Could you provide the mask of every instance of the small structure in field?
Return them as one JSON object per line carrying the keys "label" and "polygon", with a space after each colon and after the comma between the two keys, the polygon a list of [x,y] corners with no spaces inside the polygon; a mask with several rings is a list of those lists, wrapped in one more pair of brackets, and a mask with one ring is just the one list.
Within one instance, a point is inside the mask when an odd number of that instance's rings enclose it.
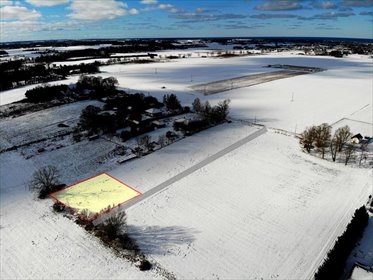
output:
{"label": "small structure in field", "polygon": [[160,117],[164,114],[163,113],[160,109],[156,108],[151,108],[147,110],[146,109],[145,113],[147,116],[155,118],[156,117]]}
{"label": "small structure in field", "polygon": [[91,141],[95,140],[99,138],[99,135],[98,134],[94,134],[94,135],[88,137],[88,140]]}

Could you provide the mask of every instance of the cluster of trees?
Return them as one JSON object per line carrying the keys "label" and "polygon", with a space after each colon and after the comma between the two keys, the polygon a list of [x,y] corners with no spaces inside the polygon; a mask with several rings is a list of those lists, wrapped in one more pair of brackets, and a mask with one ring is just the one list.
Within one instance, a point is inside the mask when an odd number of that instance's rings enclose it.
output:
{"label": "cluster of trees", "polygon": [[[184,112],[180,102],[174,94],[166,95],[163,97],[164,104],[159,102],[156,98],[150,95],[146,96],[140,93],[132,94],[128,94],[123,91],[115,91],[116,79],[112,78],[103,79],[100,77],[87,77],[85,76],[80,78],[77,85],[77,91],[82,91],[88,89],[92,91],[90,95],[95,97],[99,96],[101,97],[115,92],[107,98],[105,102],[104,108],[106,112],[99,108],[91,105],[85,108],[81,113],[79,125],[81,130],[87,130],[92,133],[96,133],[100,131],[104,133],[112,133],[121,128],[130,127],[131,131],[123,131],[121,137],[123,142],[135,136],[145,133],[154,129],[151,123],[151,119],[143,120],[142,116],[148,108],[159,108],[166,106],[169,111],[171,111],[170,115],[176,114],[180,112]],[[106,110],[115,110],[115,113],[108,114]],[[76,134],[78,140],[79,130]],[[133,121],[139,122],[135,124]]]}
{"label": "cluster of trees", "polygon": [[104,133],[110,133],[115,132],[116,126],[115,120],[111,115],[107,114],[100,114],[101,110],[101,108],[91,105],[90,105],[83,109],[80,118],[79,124],[80,128],[84,130],[88,130],[92,134],[101,131]]}
{"label": "cluster of trees", "polygon": [[334,279],[339,279],[344,271],[345,263],[348,257],[358,241],[361,237],[365,228],[368,224],[369,216],[364,205],[362,207],[356,210],[353,217],[351,221],[344,232],[337,240],[333,248],[328,253],[326,258],[322,264],[319,268],[315,275],[315,280]]}
{"label": "cluster of trees", "polygon": [[[322,159],[324,159],[326,154],[329,153],[333,161],[336,161],[338,154],[341,154],[346,166],[351,159],[352,159],[354,152],[357,148],[354,144],[350,143],[351,138],[352,134],[349,127],[346,126],[339,128],[335,131],[333,137],[331,131],[332,129],[330,125],[326,123],[317,126],[313,126],[306,129],[301,135],[300,143],[302,144],[308,153],[310,153],[312,149],[316,148],[319,153],[320,151]],[[366,154],[367,144],[361,144],[357,147],[360,151],[360,157],[359,161],[360,165]]]}
{"label": "cluster of trees", "polygon": [[166,94],[168,95],[164,95],[163,100],[163,102],[167,109],[171,111],[174,111],[182,109],[181,103],[180,102],[175,94],[169,94],[171,95]]}
{"label": "cluster of trees", "polygon": [[93,98],[99,98],[106,97],[113,94],[117,93],[116,86],[118,85],[118,81],[117,79],[113,77],[103,78],[100,76],[94,77],[96,76],[91,76],[81,75],[76,85],[76,90],[79,92],[84,92],[85,90],[89,90],[90,92],[90,96]]}
{"label": "cluster of trees", "polygon": [[52,86],[48,85],[44,85],[42,86],[38,86],[32,89],[26,91],[25,95],[28,101],[33,103],[46,102],[64,97],[65,93],[67,90],[67,85],[58,85]]}
{"label": "cluster of trees", "polygon": [[[46,102],[57,99],[62,99],[65,97],[77,98],[78,96],[82,96],[84,98],[100,98],[109,96],[117,93],[116,87],[118,83],[117,79],[113,77],[109,77],[104,79],[100,77],[81,75],[76,85],[76,89],[68,89],[68,85],[57,85],[53,86],[49,85],[38,86],[34,88],[27,91],[25,95],[29,102]],[[88,90],[88,94],[84,93]]]}
{"label": "cluster of trees", "polygon": [[225,121],[229,113],[229,105],[230,101],[229,99],[222,101],[221,101],[215,106],[211,106],[209,102],[202,103],[199,98],[197,98],[192,102],[193,109],[201,118],[201,119],[205,121],[210,125],[214,125],[222,122]]}
{"label": "cluster of trees", "polygon": [[[163,106],[154,96],[146,96],[143,94],[138,93],[134,94],[128,94],[122,91],[121,90],[118,94],[108,97],[103,108],[106,110],[111,110],[115,109],[115,114],[110,114],[102,111],[102,109],[91,105],[82,110],[79,125],[82,130],[87,130],[92,133],[96,133],[100,131],[104,133],[114,133],[119,128],[130,126],[128,119],[136,120],[140,123],[142,120],[142,115],[148,108],[159,108]],[[122,137],[123,141],[130,139],[132,137],[148,131],[143,127],[146,130],[140,129],[141,130],[124,131]]]}
{"label": "cluster of trees", "polygon": [[57,80],[64,79],[73,72],[76,73],[85,73],[90,74],[99,72],[98,64],[94,63],[90,64],[85,64],[65,66],[64,65],[58,66],[52,68],[47,64],[44,63],[30,64],[30,62],[26,60],[16,60],[4,62],[0,64],[0,90],[5,90],[29,84],[42,83]]}
{"label": "cluster of trees", "polygon": [[176,131],[180,130],[184,131],[189,134],[199,131],[211,126],[216,125],[225,121],[228,115],[229,111],[229,105],[230,99],[219,102],[216,106],[211,106],[209,102],[201,103],[200,99],[196,98],[193,102],[192,107],[193,105],[193,111],[199,115],[199,119],[191,120],[185,120],[175,121],[173,126]]}

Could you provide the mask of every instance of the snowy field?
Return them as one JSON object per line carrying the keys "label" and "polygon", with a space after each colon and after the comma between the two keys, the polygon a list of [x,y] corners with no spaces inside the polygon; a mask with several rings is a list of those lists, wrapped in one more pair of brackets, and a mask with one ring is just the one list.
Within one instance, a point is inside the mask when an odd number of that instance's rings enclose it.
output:
{"label": "snowy field", "polygon": [[[149,193],[158,186],[259,131],[261,127],[249,126],[246,121],[253,120],[270,128],[268,132],[231,150],[127,209],[129,229],[149,259],[157,263],[179,278],[221,279],[226,278],[305,279],[310,279],[335,240],[344,230],[356,208],[361,206],[373,192],[372,170],[328,162],[301,152],[297,138],[277,133],[277,129],[300,132],[304,127],[325,122],[334,123],[345,118],[351,120],[351,131],[369,130],[372,118],[373,59],[355,56],[339,59],[328,57],[308,57],[281,53],[276,54],[227,58],[204,58],[197,55],[190,58],[149,64],[114,65],[101,67],[103,77],[115,76],[119,81],[120,87],[133,93],[137,91],[154,95],[161,99],[164,94],[176,93],[184,105],[190,106],[195,97],[215,103],[226,98],[231,99],[230,117],[236,121],[212,128],[176,142],[147,156],[119,165],[113,151],[117,145],[103,138],[72,144],[70,138],[66,137],[47,147],[46,151],[37,154],[38,144],[0,154],[0,274],[0,278],[89,279],[152,279],[163,278],[155,271],[141,272],[126,260],[118,257],[74,223],[51,210],[52,200],[38,201],[27,189],[27,184],[35,170],[46,165],[56,165],[61,173],[61,181],[68,185],[105,171],[143,193]],[[5,147],[37,138],[42,134],[55,133],[59,122],[66,121],[76,123],[80,110],[94,100],[61,106],[0,122],[0,144]],[[288,78],[208,96],[190,90],[192,85],[272,71],[267,64],[284,64],[327,68],[324,72]],[[0,104],[22,99],[26,87],[0,93]],[[78,77],[73,77],[65,83],[75,82]]]}
{"label": "snowy field", "polygon": [[[239,57],[226,59],[208,58],[199,58],[183,59],[167,63],[154,63],[150,65],[117,65],[101,67],[103,77],[116,76],[122,88],[147,92],[160,97],[169,92],[176,93],[186,104],[190,104],[195,97],[214,102],[227,98],[231,98],[231,117],[253,121],[255,118],[258,122],[268,126],[293,131],[299,131],[310,125],[325,122],[333,123],[344,117],[349,117],[364,107],[364,111],[353,119],[372,123],[372,103],[371,96],[373,84],[373,60],[368,58],[348,58],[340,59],[328,57],[308,57],[285,54],[279,54]],[[190,85],[199,84],[248,75],[273,71],[273,69],[264,67],[269,64],[285,64],[325,68],[327,71],[275,81],[246,88],[237,89],[206,97],[190,90]],[[163,85],[167,89],[162,89]]]}
{"label": "snowy field", "polygon": [[[188,137],[150,155],[124,165],[119,165],[109,155],[115,144],[101,139],[90,142],[85,141],[33,157],[27,160],[17,152],[9,152],[0,154],[1,202],[1,236],[0,245],[1,251],[0,265],[2,278],[33,278],[66,279],[78,278],[91,279],[111,279],[115,278],[126,279],[151,279],[160,277],[153,272],[147,273],[140,272],[125,260],[117,257],[107,249],[102,246],[96,238],[89,237],[85,231],[62,216],[54,214],[51,209],[52,201],[36,201],[27,189],[27,184],[34,170],[42,166],[51,164],[59,167],[61,174],[61,181],[68,185],[106,170],[112,170],[111,174],[124,181],[134,187],[141,186],[140,191],[148,190],[157,184],[179,173],[195,163],[244,137],[256,131],[257,128],[238,123],[222,125],[200,133],[192,137]],[[95,270],[89,267],[94,262]],[[20,264],[24,264],[21,269],[17,269]]]}
{"label": "snowy field", "polygon": [[26,98],[25,95],[26,91],[27,91],[36,87],[39,86],[47,84],[52,85],[57,85],[66,84],[68,85],[72,83],[76,83],[79,79],[79,75],[73,75],[68,77],[68,79],[50,82],[46,83],[29,85],[22,87],[9,90],[5,91],[0,91],[0,105],[3,105],[12,103]]}
{"label": "snowy field", "polygon": [[245,279],[249,274],[251,279],[310,279],[337,236],[343,232],[355,209],[363,204],[372,190],[370,170],[355,170],[316,159],[300,152],[295,139],[281,135],[272,133],[260,137],[228,154],[171,186],[166,190],[145,201],[138,204],[128,210],[130,228],[134,237],[138,240],[143,250],[167,269],[172,270],[178,278],[195,279]]}
{"label": "snowy field", "polygon": [[[308,126],[324,122],[333,123],[343,118],[347,118],[372,123],[373,111],[371,95],[373,86],[373,59],[362,56],[353,56],[345,58],[317,57],[293,55],[289,52],[227,58],[197,57],[196,50],[191,58],[173,60],[165,62],[142,64],[113,65],[100,67],[102,73],[98,74],[104,78],[113,76],[118,79],[120,87],[127,91],[149,93],[161,100],[164,94],[176,93],[184,105],[190,105],[194,98],[198,97],[214,103],[227,98],[231,99],[231,118],[255,121],[270,127],[299,132]],[[284,64],[325,68],[327,71],[294,77],[261,84],[246,88],[240,88],[206,97],[202,93],[198,93],[192,90],[190,86],[221,80],[235,78],[247,75],[272,72],[275,70],[265,66],[271,64]],[[26,90],[37,85],[0,92],[0,104],[5,104],[23,99]],[[53,84],[70,83],[77,81],[78,75],[66,81],[53,82]]]}
{"label": "snowy field", "polygon": [[44,110],[31,113],[15,118],[9,118],[0,122],[0,129],[2,133],[0,140],[0,150],[8,148],[12,146],[17,146],[44,138],[53,136],[68,129],[58,127],[58,124],[62,123],[62,122],[67,124],[71,127],[75,126],[78,122],[82,109],[90,105],[101,107],[104,103],[94,100],[92,101],[82,101],[62,106],[54,107]]}

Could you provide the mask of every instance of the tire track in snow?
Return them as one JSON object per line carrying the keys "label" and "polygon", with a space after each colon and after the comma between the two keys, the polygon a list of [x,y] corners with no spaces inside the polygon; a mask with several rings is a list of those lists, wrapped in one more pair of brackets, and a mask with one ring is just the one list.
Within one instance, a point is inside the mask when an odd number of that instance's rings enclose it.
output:
{"label": "tire track in snow", "polygon": [[146,199],[155,194],[160,192],[169,186],[178,181],[200,169],[214,161],[251,141],[264,134],[267,132],[267,128],[263,126],[263,128],[238,141],[218,152],[210,156],[198,163],[169,179],[160,184],[125,204],[120,207],[121,209],[125,210]]}

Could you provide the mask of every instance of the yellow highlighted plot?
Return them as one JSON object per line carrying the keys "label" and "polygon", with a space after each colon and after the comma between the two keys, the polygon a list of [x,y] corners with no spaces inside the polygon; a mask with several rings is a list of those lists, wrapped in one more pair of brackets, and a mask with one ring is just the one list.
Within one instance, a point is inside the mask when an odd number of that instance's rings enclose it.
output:
{"label": "yellow highlighted plot", "polygon": [[105,210],[117,206],[126,202],[137,196],[141,195],[141,193],[105,173],[104,173],[80,182],[72,186],[57,192],[50,195],[54,198],[87,218],[92,218],[92,216],[96,216]]}

